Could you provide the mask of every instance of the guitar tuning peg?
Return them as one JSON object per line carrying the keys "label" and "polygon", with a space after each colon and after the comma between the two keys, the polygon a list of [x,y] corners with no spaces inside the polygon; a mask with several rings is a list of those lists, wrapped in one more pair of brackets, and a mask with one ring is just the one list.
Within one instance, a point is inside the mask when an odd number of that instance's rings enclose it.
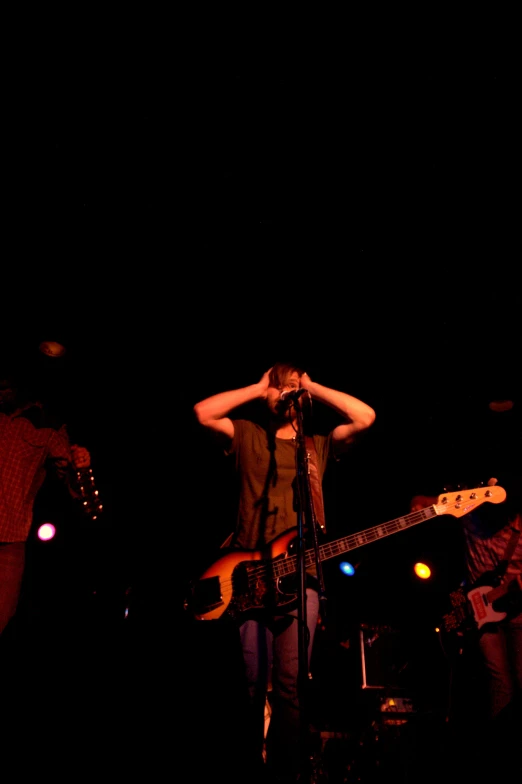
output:
{"label": "guitar tuning peg", "polygon": [[96,520],[98,515],[103,511],[103,506],[99,497],[99,492],[96,487],[92,468],[87,468],[77,469],[76,473],[76,477],[79,491],[82,498],[82,503],[84,511],[93,521]]}

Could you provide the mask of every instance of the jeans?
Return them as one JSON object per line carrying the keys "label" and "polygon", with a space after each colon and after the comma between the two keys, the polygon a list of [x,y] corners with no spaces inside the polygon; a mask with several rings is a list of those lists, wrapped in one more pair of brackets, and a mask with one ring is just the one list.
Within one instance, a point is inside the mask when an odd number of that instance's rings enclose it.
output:
{"label": "jeans", "polygon": [[479,640],[479,646],[482,658],[486,667],[488,682],[489,714],[493,720],[514,701],[516,695],[522,693],[522,614],[515,618],[498,624],[494,627],[483,632]]}
{"label": "jeans", "polygon": [[479,639],[479,647],[485,669],[487,691],[486,696],[488,721],[485,730],[485,738],[481,748],[488,750],[485,756],[485,780],[491,781],[490,772],[498,776],[512,776],[515,772],[522,775],[522,762],[520,752],[520,740],[522,736],[522,614],[515,618],[499,623],[494,627],[483,632]]}
{"label": "jeans", "polygon": [[[307,719],[300,712],[300,691],[299,652],[300,640],[297,607],[290,612],[269,620],[248,619],[240,626],[240,637],[245,665],[249,700],[249,719],[253,758],[259,762],[262,758],[265,730],[265,708],[268,691],[270,687],[271,712],[266,738],[266,765],[273,773],[295,776],[299,773],[302,760],[303,721]],[[319,599],[317,591],[307,587],[306,596],[306,612],[308,649],[307,654],[309,671],[313,643],[319,612]]]}

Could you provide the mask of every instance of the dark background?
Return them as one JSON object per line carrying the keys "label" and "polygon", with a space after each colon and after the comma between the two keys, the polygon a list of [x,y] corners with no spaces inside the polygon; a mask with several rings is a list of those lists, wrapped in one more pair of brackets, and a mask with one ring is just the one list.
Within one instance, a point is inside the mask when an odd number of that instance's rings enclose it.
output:
{"label": "dark background", "polygon": [[[325,487],[329,537],[337,538],[407,514],[412,494],[439,491],[460,479],[483,481],[512,462],[520,449],[519,139],[519,70],[506,19],[498,29],[489,19],[419,22],[334,23],[301,36],[289,24],[264,18],[240,28],[206,20],[166,19],[126,20],[121,28],[97,24],[89,42],[91,19],[57,43],[53,37],[27,61],[19,52],[10,85],[4,146],[5,184],[2,351],[35,358],[41,340],[61,341],[68,351],[62,359],[49,359],[44,372],[74,440],[89,447],[105,512],[92,526],[50,491],[40,508],[63,518],[62,534],[54,543],[36,544],[38,613],[49,585],[53,603],[90,612],[93,600],[110,625],[120,625],[125,607],[144,629],[167,628],[180,617],[188,580],[204,569],[233,526],[234,500],[230,467],[193,424],[192,405],[209,394],[254,382],[280,357],[294,356],[318,382],[353,393],[375,408],[378,418],[355,452],[327,475]],[[341,578],[336,560],[326,565],[330,639],[343,640],[360,621],[428,633],[462,577],[457,519],[441,517],[360,550],[356,578]],[[421,557],[433,564],[433,581],[422,586],[411,577],[411,562]],[[487,404],[497,397],[515,402],[508,413],[492,413]],[[314,411],[320,422],[329,423],[327,412]]]}

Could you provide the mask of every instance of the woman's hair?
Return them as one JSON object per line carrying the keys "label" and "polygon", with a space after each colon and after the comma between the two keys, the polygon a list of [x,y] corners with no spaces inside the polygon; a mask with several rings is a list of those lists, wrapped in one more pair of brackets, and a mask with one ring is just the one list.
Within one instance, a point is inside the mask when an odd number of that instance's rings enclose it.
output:
{"label": "woman's hair", "polygon": [[270,385],[277,388],[284,386],[289,375],[295,372],[301,377],[305,371],[297,365],[290,362],[277,362],[272,368],[270,372]]}

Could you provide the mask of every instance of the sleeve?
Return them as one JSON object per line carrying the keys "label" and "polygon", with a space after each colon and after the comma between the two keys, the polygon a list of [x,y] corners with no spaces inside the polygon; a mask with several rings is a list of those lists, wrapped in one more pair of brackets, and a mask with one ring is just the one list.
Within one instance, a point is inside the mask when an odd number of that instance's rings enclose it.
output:
{"label": "sleeve", "polygon": [[57,478],[64,483],[71,497],[76,500],[81,500],[82,496],[77,477],[77,473],[72,463],[71,446],[66,426],[62,424],[57,430],[53,430],[49,442],[49,450],[48,459]]}

